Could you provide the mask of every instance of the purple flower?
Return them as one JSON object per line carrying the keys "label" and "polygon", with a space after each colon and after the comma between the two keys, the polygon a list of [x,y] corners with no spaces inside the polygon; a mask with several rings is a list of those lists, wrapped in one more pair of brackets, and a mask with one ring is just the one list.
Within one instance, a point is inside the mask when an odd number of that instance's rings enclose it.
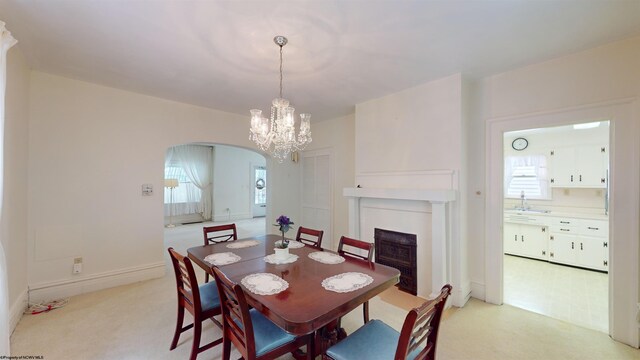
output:
{"label": "purple flower", "polygon": [[278,226],[279,226],[279,230],[284,233],[288,231],[292,224],[293,226],[294,224],[290,219],[290,218],[284,215],[280,215],[276,220],[276,224],[273,225]]}

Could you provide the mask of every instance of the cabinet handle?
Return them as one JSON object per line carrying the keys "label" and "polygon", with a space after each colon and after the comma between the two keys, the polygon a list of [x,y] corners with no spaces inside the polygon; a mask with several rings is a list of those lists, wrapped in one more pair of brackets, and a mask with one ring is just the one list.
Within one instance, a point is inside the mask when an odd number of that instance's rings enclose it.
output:
{"label": "cabinet handle", "polygon": [[570,222],[566,221],[560,221],[561,224],[570,224]]}
{"label": "cabinet handle", "polygon": [[599,230],[599,228],[593,227],[588,227],[589,230]]}
{"label": "cabinet handle", "polygon": [[569,229],[562,229],[561,227],[560,231],[564,231],[567,232],[571,230]]}
{"label": "cabinet handle", "polygon": [[583,243],[580,243],[580,250],[583,250]]}
{"label": "cabinet handle", "polygon": [[554,240],[554,236],[550,236],[550,240]]}
{"label": "cabinet handle", "polygon": [[517,235],[514,235],[514,240],[517,241]]}
{"label": "cabinet handle", "polygon": [[542,250],[542,255],[546,255],[546,251]]}
{"label": "cabinet handle", "polygon": [[572,183],[573,181],[574,176],[572,174],[570,180]]}
{"label": "cabinet handle", "polygon": [[524,237],[525,236],[521,235],[521,241],[524,242]]}
{"label": "cabinet handle", "polygon": [[544,227],[542,227],[541,230],[542,232],[546,232],[546,228]]}
{"label": "cabinet handle", "polygon": [[603,247],[608,247],[608,242],[603,242]]}
{"label": "cabinet handle", "polygon": [[574,249],[574,242],[572,242],[571,245],[571,249]]}
{"label": "cabinet handle", "polygon": [[550,252],[550,257],[554,257],[554,253],[552,252]]}
{"label": "cabinet handle", "polygon": [[579,180],[581,183],[582,179],[582,175],[579,175]]}
{"label": "cabinet handle", "polygon": [[601,182],[603,185],[606,181],[605,180],[605,178],[601,178]]}
{"label": "cabinet handle", "polygon": [[608,261],[604,260],[603,263],[604,266],[608,266]]}
{"label": "cabinet handle", "polygon": [[554,178],[551,178],[550,182],[553,184],[554,182]]}

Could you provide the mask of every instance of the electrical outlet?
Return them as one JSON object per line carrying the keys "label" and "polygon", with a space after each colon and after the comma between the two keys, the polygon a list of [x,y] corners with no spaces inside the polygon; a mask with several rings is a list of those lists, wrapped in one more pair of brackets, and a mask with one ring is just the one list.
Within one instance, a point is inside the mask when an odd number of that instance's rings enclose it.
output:
{"label": "electrical outlet", "polygon": [[82,272],[82,257],[77,257],[79,258],[74,258],[73,270],[73,274],[78,274]]}

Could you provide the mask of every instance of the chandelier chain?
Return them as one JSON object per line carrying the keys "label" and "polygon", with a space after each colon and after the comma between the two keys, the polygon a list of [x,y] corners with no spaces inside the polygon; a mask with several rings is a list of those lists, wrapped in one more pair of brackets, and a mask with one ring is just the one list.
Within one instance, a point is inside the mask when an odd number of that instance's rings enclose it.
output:
{"label": "chandelier chain", "polygon": [[284,46],[280,45],[280,78],[279,97],[282,98],[283,96],[283,52],[283,47]]}

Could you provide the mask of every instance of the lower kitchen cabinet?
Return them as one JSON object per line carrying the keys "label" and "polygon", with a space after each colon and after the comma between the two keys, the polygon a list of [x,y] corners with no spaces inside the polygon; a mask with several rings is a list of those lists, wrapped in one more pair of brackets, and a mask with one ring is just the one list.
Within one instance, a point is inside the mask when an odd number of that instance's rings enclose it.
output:
{"label": "lower kitchen cabinet", "polygon": [[535,225],[518,224],[510,223],[504,223],[504,252],[508,254],[523,256],[539,259],[548,260],[548,254],[547,250],[548,244],[548,235],[547,228],[543,226]]}
{"label": "lower kitchen cabinet", "polygon": [[549,243],[549,261],[557,263],[566,264],[600,270],[608,270],[608,246],[607,242],[600,238],[568,234],[557,234],[555,233],[550,236]]}
{"label": "lower kitchen cabinet", "polygon": [[555,263],[564,264],[603,271],[608,271],[608,260],[609,256],[608,243],[608,220],[597,220],[570,218],[566,217],[538,216],[518,214],[509,214],[505,216],[504,229],[504,253],[514,255],[549,261]]}

